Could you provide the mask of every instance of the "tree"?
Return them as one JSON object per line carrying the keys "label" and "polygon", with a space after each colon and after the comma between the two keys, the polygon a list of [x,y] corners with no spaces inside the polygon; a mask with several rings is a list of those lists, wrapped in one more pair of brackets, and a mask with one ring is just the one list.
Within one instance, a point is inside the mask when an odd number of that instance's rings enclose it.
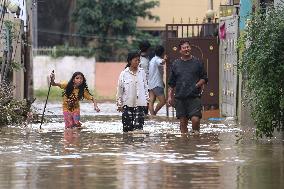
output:
{"label": "tree", "polygon": [[69,37],[68,35],[70,28],[70,20],[72,8],[72,2],[75,0],[49,0],[47,1],[39,1],[38,4],[38,30],[39,46],[46,46],[63,45],[68,42]]}
{"label": "tree", "polygon": [[136,25],[138,17],[147,18],[151,20],[159,20],[157,16],[152,15],[149,9],[153,8],[159,4],[159,2],[154,0],[144,1],[146,0],[78,0],[73,15],[73,19],[76,23],[79,34],[86,37],[84,41],[85,44],[90,44],[91,40],[96,46],[98,55],[97,58],[102,61],[112,60],[121,49],[127,49],[131,48],[131,41],[141,39],[144,35],[141,36],[141,31],[138,31]]}

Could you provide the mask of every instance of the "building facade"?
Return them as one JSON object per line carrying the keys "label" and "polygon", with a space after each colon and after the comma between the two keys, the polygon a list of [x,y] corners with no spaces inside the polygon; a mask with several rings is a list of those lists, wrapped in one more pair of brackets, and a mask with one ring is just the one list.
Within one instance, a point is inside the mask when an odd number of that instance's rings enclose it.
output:
{"label": "building facade", "polygon": [[[215,13],[215,18],[219,18],[219,4],[226,4],[228,0],[174,0],[176,1],[168,0],[159,0],[160,4],[159,6],[151,10],[153,14],[160,17],[160,21],[155,22],[155,21],[144,19],[138,19],[137,23],[137,27],[143,30],[154,31],[165,31],[165,24],[174,24],[172,23],[178,24],[182,23],[186,24],[191,23],[202,23],[206,16],[206,12],[212,7]],[[212,3],[212,5],[209,4]]]}

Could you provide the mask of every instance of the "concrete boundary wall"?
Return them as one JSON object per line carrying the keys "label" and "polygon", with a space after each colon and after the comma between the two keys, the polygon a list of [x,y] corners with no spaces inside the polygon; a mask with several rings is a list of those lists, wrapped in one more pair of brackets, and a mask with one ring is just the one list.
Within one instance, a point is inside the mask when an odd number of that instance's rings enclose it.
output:
{"label": "concrete boundary wall", "polygon": [[103,96],[108,98],[112,98],[115,97],[117,88],[118,79],[121,72],[125,67],[126,65],[126,63],[122,62],[109,62],[99,63],[100,62],[96,63],[96,71],[95,88],[98,95]]}
{"label": "concrete boundary wall", "polygon": [[50,73],[54,70],[55,72],[55,81],[57,82],[64,81],[68,82],[72,76],[74,72],[78,71],[82,72],[85,76],[87,81],[88,86],[92,91],[95,87],[95,58],[91,58],[77,57],[68,56],[61,58],[52,58],[48,56],[36,56],[33,60],[33,76],[34,88],[35,90],[42,89],[48,89],[48,81]]}
{"label": "concrete boundary wall", "polygon": [[76,71],[80,71],[85,75],[88,85],[91,90],[95,89],[98,95],[106,98],[106,99],[115,97],[116,93],[118,77],[121,72],[124,68],[126,64],[125,62],[96,62],[94,58],[74,57],[68,56],[61,58],[52,58],[48,56],[35,56],[33,60],[33,76],[34,88],[35,90],[44,89],[48,89],[48,79],[50,74],[52,70],[55,70],[56,78],[56,82],[63,81],[69,81],[72,75]]}

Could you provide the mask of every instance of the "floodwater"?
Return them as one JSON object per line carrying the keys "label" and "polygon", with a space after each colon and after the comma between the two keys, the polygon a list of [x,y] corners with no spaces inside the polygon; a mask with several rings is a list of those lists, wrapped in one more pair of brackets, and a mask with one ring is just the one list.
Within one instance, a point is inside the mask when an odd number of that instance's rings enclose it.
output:
{"label": "floodwater", "polygon": [[[254,129],[238,126],[229,119],[222,122],[213,122],[203,121],[200,135],[180,135],[178,124],[175,119],[165,117],[165,110],[163,109],[158,116],[152,119],[147,118],[144,129],[146,133],[123,134],[119,113],[115,112],[115,106],[110,103],[100,104],[101,112],[96,114],[92,109],[92,105],[84,102],[81,107],[83,126],[83,130],[64,130],[64,124],[62,118],[61,107],[59,103],[48,104],[46,114],[50,122],[43,124],[43,128],[39,131],[39,124],[32,124],[25,127],[11,126],[0,129],[0,188],[19,188],[23,189],[44,188],[64,188],[121,189],[180,189],[197,188],[216,189],[220,188],[239,189],[270,189],[284,188],[284,165],[283,136],[278,136],[271,139],[254,140]],[[38,102],[34,105],[41,111],[43,103]]]}

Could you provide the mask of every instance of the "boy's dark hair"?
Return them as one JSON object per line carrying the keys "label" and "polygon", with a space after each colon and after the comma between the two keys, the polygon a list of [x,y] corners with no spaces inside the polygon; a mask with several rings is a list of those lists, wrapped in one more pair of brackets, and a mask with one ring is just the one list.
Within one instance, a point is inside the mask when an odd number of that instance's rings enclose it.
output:
{"label": "boy's dark hair", "polygon": [[128,55],[127,60],[127,64],[125,68],[130,67],[131,63],[131,60],[137,57],[141,58],[140,57],[140,54],[136,51],[132,52],[129,52]]}
{"label": "boy's dark hair", "polygon": [[191,47],[191,42],[190,44],[189,40],[182,39],[181,41],[180,39],[179,45],[179,49],[181,49],[181,46],[186,43],[188,43]]}
{"label": "boy's dark hair", "polygon": [[155,55],[161,57],[163,54],[165,50],[163,46],[159,45],[155,48]]}
{"label": "boy's dark hair", "polygon": [[139,44],[139,48],[141,52],[146,52],[151,46],[151,45],[148,40],[143,40],[145,41],[141,41]]}

